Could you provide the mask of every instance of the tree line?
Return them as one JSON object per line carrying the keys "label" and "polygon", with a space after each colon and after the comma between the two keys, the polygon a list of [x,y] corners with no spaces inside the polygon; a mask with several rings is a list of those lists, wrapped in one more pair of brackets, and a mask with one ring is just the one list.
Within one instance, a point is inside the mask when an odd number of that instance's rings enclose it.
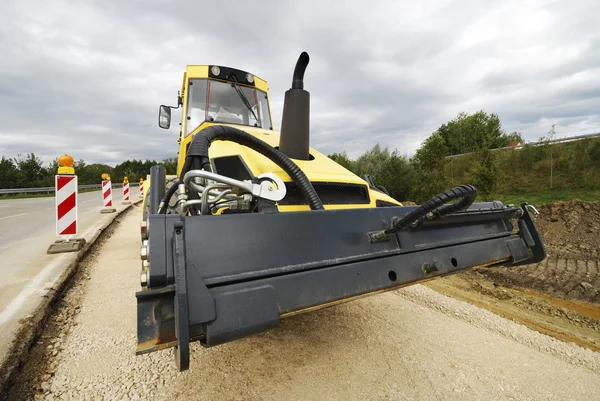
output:
{"label": "tree line", "polygon": [[[11,158],[3,156],[0,160],[0,189],[17,188],[49,187],[54,186],[54,178],[59,167],[58,158],[45,165],[33,152]],[[159,162],[152,160],[128,160],[113,167],[105,164],[88,164],[83,160],[75,161],[74,166],[79,185],[100,184],[102,174],[106,173],[110,175],[113,182],[122,182],[124,177],[128,177],[130,182],[135,182],[142,178],[146,178],[151,166],[163,164],[168,174],[176,174],[177,158],[171,158]]]}
{"label": "tree line", "polygon": [[[350,158],[345,151],[327,156],[359,176],[370,175],[376,185],[383,185],[391,196],[400,201],[410,200],[421,203],[443,191],[461,184],[470,184],[476,186],[481,200],[490,200],[499,194],[516,194],[522,192],[535,192],[545,188],[568,189],[600,189],[600,138],[582,140],[568,143],[550,144],[555,135],[554,126],[549,130],[548,134],[540,138],[542,144],[537,146],[527,144],[520,150],[496,151],[491,150],[524,142],[519,132],[506,133],[503,129],[499,118],[496,114],[479,111],[473,114],[460,113],[452,120],[440,126],[420,146],[413,157],[408,157],[397,150],[391,150],[377,144],[355,159]],[[56,159],[46,166],[32,153],[12,158],[3,157],[0,161],[0,188],[15,188],[53,186],[58,164]],[[176,157],[158,162],[151,160],[128,160],[114,167],[103,164],[87,164],[81,159],[74,164],[80,184],[98,184],[103,173],[109,173],[113,181],[121,182],[126,175],[133,182],[145,177],[153,165],[162,164],[169,174],[176,174]]]}
{"label": "tree line", "polygon": [[401,154],[396,150],[384,149],[378,144],[354,160],[350,159],[346,152],[330,154],[329,157],[361,177],[366,174],[370,175],[376,184],[384,186],[392,197],[400,201],[410,200],[418,202],[422,202],[449,188],[451,181],[446,167],[449,156],[472,152],[476,155],[469,167],[468,183],[476,186],[483,198],[489,198],[496,188],[498,179],[495,157],[489,149],[506,147],[515,142],[522,144],[523,140],[519,132],[506,133],[502,128],[498,115],[480,111],[473,114],[459,113],[456,118],[442,125],[427,138],[411,158]]}
{"label": "tree line", "polygon": [[[354,160],[350,159],[345,152],[331,154],[330,157],[358,175],[371,174],[376,184],[383,185],[394,198],[400,201],[409,200],[421,203],[447,189],[464,184],[471,184],[477,188],[481,200],[491,200],[496,196],[503,194],[535,193],[547,189],[600,189],[600,138],[592,138],[564,143],[551,143],[556,134],[553,125],[545,136],[539,137],[540,145],[525,144],[520,150],[514,146],[524,142],[519,132],[506,133],[502,128],[500,120],[497,115],[480,111],[473,114],[461,113],[454,119],[442,125],[427,138],[411,158],[377,145]],[[509,150],[497,151],[491,150],[509,146]]]}

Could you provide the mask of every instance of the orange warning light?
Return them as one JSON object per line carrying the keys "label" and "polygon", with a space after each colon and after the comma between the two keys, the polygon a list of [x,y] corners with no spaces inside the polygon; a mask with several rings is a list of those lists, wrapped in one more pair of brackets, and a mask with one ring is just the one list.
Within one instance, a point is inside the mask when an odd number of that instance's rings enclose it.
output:
{"label": "orange warning light", "polygon": [[75,173],[74,166],[73,168],[74,161],[73,157],[67,154],[64,154],[58,158],[58,163],[59,165],[57,173],[59,175],[74,175]]}
{"label": "orange warning light", "polygon": [[74,163],[74,161],[73,157],[67,154],[64,154],[58,158],[58,162],[61,167],[72,167]]}

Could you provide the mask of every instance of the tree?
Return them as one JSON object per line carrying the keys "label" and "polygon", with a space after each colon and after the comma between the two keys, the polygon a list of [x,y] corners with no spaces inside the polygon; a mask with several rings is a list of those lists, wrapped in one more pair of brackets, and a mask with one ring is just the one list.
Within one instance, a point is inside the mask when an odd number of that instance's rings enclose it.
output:
{"label": "tree", "polygon": [[[45,187],[54,186],[54,178],[58,170],[58,158],[54,159],[44,166],[40,159],[32,153],[24,156],[19,154],[14,158],[1,157],[0,162],[0,188]],[[141,178],[145,179],[153,165],[163,165],[170,176],[177,173],[177,158],[168,158],[159,163],[153,160],[127,160],[113,168],[105,164],[94,163],[89,165],[83,160],[74,161],[74,166],[79,185],[100,184],[102,173],[109,173],[114,182],[121,182],[126,175],[130,182],[135,182]]]}
{"label": "tree", "polygon": [[18,187],[21,187],[24,179],[24,177],[22,173],[14,162],[13,159],[7,158],[3,156],[0,160],[0,189],[6,189]]}
{"label": "tree", "polygon": [[[167,176],[168,175],[173,175],[177,174],[177,171],[178,159],[174,157],[173,158],[169,158],[162,161],[161,163],[165,168]],[[148,174],[150,169],[148,167],[148,169],[144,171],[148,171],[147,175]],[[141,178],[145,179],[145,175]]]}
{"label": "tree", "polygon": [[390,196],[397,200],[402,201],[408,200],[414,184],[415,174],[414,168],[407,157],[399,154],[397,150],[394,150],[385,162],[379,172],[378,180],[376,184],[381,183],[388,191]]}
{"label": "tree", "polygon": [[43,179],[46,174],[46,170],[44,169],[42,161],[32,153],[30,153],[25,156],[19,154],[14,160],[17,167],[22,174],[24,179],[24,184],[31,187],[41,186],[39,181],[43,181]]}
{"label": "tree", "polygon": [[351,171],[353,171],[354,165],[353,167],[353,162],[348,156],[346,152],[341,152],[343,153],[334,153],[330,155],[328,155],[329,158],[347,169]]}
{"label": "tree", "polygon": [[475,153],[475,157],[469,169],[468,177],[472,180],[472,184],[476,187],[480,196],[486,201],[492,200],[492,196],[498,185],[500,178],[500,172],[496,156],[488,147],[483,146]]}
{"label": "tree", "polygon": [[425,141],[422,145],[416,152],[413,161],[419,169],[426,170],[438,170],[443,168],[448,161],[444,158],[448,155],[449,150],[443,137],[439,132],[435,132],[428,138]]}
{"label": "tree", "polygon": [[524,142],[523,137],[522,139],[521,133],[515,131],[507,135],[509,145],[513,143],[518,143],[523,144]]}
{"label": "tree", "polygon": [[[473,152],[480,148],[480,144],[484,141],[489,144],[490,148],[495,148],[508,146],[511,140],[509,136],[503,131],[499,118],[496,114],[488,114],[483,111],[479,111],[471,115],[462,112],[454,119],[444,124],[435,131],[442,140],[447,149],[447,155],[454,155]],[[428,146],[427,140],[423,146]]]}
{"label": "tree", "polygon": [[417,151],[412,160],[415,169],[416,179],[412,197],[419,202],[426,201],[452,184],[448,179],[445,166],[448,161],[447,156],[457,155],[467,153],[475,153],[472,164],[469,169],[469,176],[480,185],[479,191],[488,196],[495,190],[498,180],[496,157],[489,149],[505,147],[515,140],[522,143],[521,133],[515,132],[507,135],[502,128],[499,117],[495,114],[489,114],[482,110],[470,115],[463,112],[459,113],[456,118],[440,126],[422,145]]}
{"label": "tree", "polygon": [[406,200],[411,191],[414,180],[414,170],[408,158],[399,154],[397,150],[391,151],[387,148],[383,148],[377,143],[373,148],[365,152],[356,160],[352,160],[347,156],[346,152],[331,154],[328,157],[348,169],[361,178],[365,175],[370,175],[376,186],[383,186],[388,192],[391,197],[400,201]]}
{"label": "tree", "polygon": [[390,158],[390,152],[388,148],[382,148],[379,144],[375,144],[372,149],[365,152],[354,162],[354,172],[361,177],[365,175],[370,175],[376,183],[381,177],[381,172],[384,166]]}
{"label": "tree", "polygon": [[442,136],[439,132],[436,132],[427,138],[411,160],[414,170],[414,184],[410,196],[411,200],[420,203],[426,201],[437,194],[443,191],[447,185],[447,179],[445,169],[448,159],[445,158],[448,153],[448,149]]}

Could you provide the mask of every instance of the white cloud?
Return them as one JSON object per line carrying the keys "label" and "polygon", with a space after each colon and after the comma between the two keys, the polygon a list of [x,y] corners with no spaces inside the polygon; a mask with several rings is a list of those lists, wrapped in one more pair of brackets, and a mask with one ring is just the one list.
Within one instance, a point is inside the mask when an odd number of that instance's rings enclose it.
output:
{"label": "white cloud", "polygon": [[223,64],[247,70],[269,80],[275,126],[280,126],[283,93],[289,88],[293,66],[299,53],[305,49],[312,56],[305,80],[312,99],[312,144],[325,153],[347,151],[355,157],[378,142],[411,155],[425,138],[460,111],[473,112],[482,109],[499,115],[506,131],[520,130],[531,141],[546,133],[555,122],[559,135],[600,128],[600,69],[600,36],[597,27],[600,3],[593,1],[426,1],[416,2],[380,1],[372,4],[358,1],[261,2],[259,7],[249,7],[231,2],[110,1],[92,2],[3,0],[0,11],[0,151],[6,156],[32,151],[47,161],[66,150],[88,162],[117,163],[128,158],[160,159],[176,155],[177,124],[167,133],[156,126],[158,104],[173,104],[186,64]]}

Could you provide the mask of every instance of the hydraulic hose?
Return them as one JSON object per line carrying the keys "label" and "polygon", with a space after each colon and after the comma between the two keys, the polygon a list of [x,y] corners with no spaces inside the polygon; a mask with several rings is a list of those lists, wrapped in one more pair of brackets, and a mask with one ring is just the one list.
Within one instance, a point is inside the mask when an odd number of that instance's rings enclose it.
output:
{"label": "hydraulic hose", "polygon": [[198,160],[201,168],[207,171],[211,171],[210,160],[208,154],[208,150],[211,143],[216,140],[221,140],[234,142],[250,148],[267,157],[285,171],[292,179],[298,187],[312,210],[324,210],[323,205],[318,195],[310,182],[304,173],[288,156],[261,140],[253,136],[242,130],[228,126],[215,125],[206,128],[196,134],[193,139],[188,149],[186,156],[186,160],[181,176],[182,177],[191,169],[184,167],[189,165],[195,166]]}
{"label": "hydraulic hose", "polygon": [[[477,192],[476,188],[470,185],[463,185],[439,194],[408,214],[394,221],[392,227],[382,232],[387,235],[403,230],[413,225],[417,225],[426,219],[430,219],[439,218],[445,215],[451,214],[461,210],[467,209],[475,200],[477,196]],[[459,201],[453,204],[446,204],[448,202],[459,199]]]}
{"label": "hydraulic hose", "polygon": [[178,187],[182,182],[181,180],[176,180],[170,188],[169,187],[159,205],[159,214],[166,214],[170,200],[174,193],[177,191]]}

